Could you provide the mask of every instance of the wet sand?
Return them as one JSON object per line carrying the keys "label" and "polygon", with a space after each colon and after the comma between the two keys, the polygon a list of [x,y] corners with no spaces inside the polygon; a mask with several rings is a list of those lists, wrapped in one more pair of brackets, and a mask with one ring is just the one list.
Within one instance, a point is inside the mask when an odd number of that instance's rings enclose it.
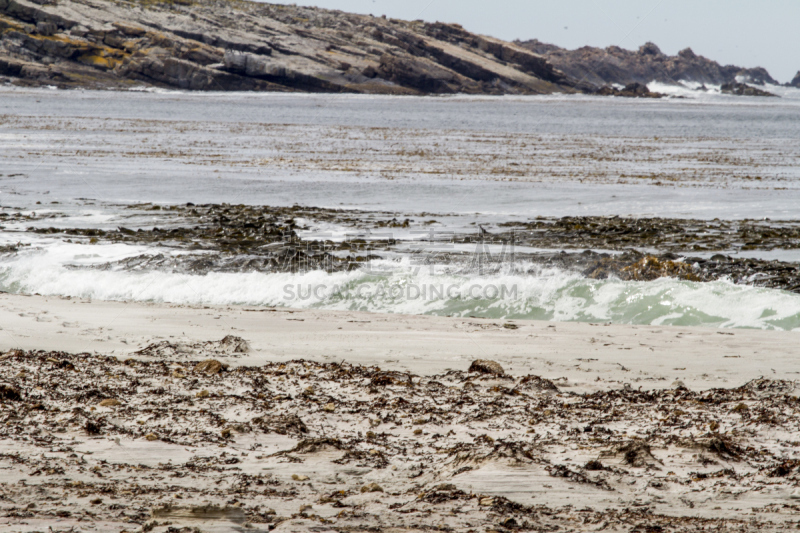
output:
{"label": "wet sand", "polygon": [[162,341],[187,342],[218,340],[229,334],[247,339],[252,352],[233,361],[237,365],[257,365],[299,358],[321,362],[343,361],[423,374],[466,369],[472,360],[480,358],[497,360],[512,374],[535,373],[551,379],[566,378],[569,387],[581,393],[619,387],[625,382],[645,389],[663,388],[679,378],[692,390],[737,386],[760,376],[794,380],[798,374],[798,332],[616,325],[400,315],[280,308],[193,306],[131,302],[103,302],[69,298],[0,294],[0,349],[59,350],[74,353],[87,352],[126,358],[149,344]]}
{"label": "wet sand", "polygon": [[[0,301],[0,528],[7,531],[195,531],[433,531],[695,531],[703,527],[723,531],[776,531],[797,526],[798,466],[797,446],[796,333],[641,326],[623,326],[227,307],[223,308],[107,302],[1,294]],[[499,362],[503,373],[490,364],[471,366],[477,358]]]}

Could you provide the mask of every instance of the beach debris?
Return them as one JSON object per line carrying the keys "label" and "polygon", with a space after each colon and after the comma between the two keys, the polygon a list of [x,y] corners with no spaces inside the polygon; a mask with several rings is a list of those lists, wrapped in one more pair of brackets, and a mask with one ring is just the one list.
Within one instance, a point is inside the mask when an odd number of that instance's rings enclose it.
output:
{"label": "beach debris", "polygon": [[682,380],[675,380],[671,385],[672,389],[683,390],[688,390],[688,389],[685,384]]}
{"label": "beach debris", "polygon": [[495,361],[489,360],[479,359],[472,362],[467,372],[473,372],[497,375],[501,376],[505,374],[503,367]]}
{"label": "beach debris", "polygon": [[181,520],[198,521],[228,521],[238,523],[245,522],[247,518],[243,509],[239,507],[210,505],[182,507],[168,504],[151,509],[151,517],[159,519],[183,521]]}
{"label": "beach debris", "polygon": [[640,440],[632,440],[618,448],[617,452],[623,454],[623,460],[625,464],[639,468],[650,467],[660,463],[652,454],[650,445]]}
{"label": "beach debris", "polygon": [[17,389],[7,385],[0,384],[0,401],[8,401],[12,402],[21,401],[22,397],[20,393]]}
{"label": "beach debris", "polygon": [[559,392],[558,387],[550,380],[534,375],[529,375],[522,378],[518,384],[517,389],[529,391],[542,391]]}
{"label": "beach debris", "polygon": [[218,356],[235,356],[245,354],[251,350],[249,344],[244,338],[229,335],[218,341],[212,341],[193,343],[184,343],[169,341],[162,341],[151,344],[144,348],[135,352],[135,355],[164,358],[178,358]]}
{"label": "beach debris", "polygon": [[605,469],[605,468],[602,463],[598,460],[590,460],[592,461],[588,461],[584,467],[585,470],[590,471],[600,471]]}
{"label": "beach debris", "polygon": [[87,420],[84,426],[86,433],[90,435],[99,435],[101,432],[101,425],[99,422],[91,420]]}
{"label": "beach debris", "polygon": [[[574,518],[621,531],[645,531],[654,524],[676,533],[709,526],[721,531],[778,531],[797,520],[791,509],[780,507],[791,500],[800,466],[789,447],[774,445],[776,436],[800,433],[800,420],[792,414],[798,406],[791,382],[760,378],[737,388],[694,391],[672,388],[641,390],[619,386],[589,393],[561,392],[547,377],[486,374],[455,370],[433,375],[396,374],[347,362],[281,361],[216,373],[192,372],[183,380],[171,379],[176,365],[156,360],[125,360],[93,354],[26,352],[0,364],[0,382],[7,383],[24,369],[29,376],[39,376],[37,387],[23,389],[31,403],[3,401],[0,436],[5,444],[0,460],[3,476],[46,480],[64,496],[50,500],[26,484],[4,484],[0,504],[13,500],[22,520],[59,518],[66,521],[126,520],[157,533],[188,528],[224,529],[233,516],[257,532],[294,519],[317,520],[311,507],[298,514],[297,507],[312,503],[336,509],[337,529],[381,529],[402,523],[413,512],[416,529],[434,530],[443,522],[455,530],[497,530],[512,517],[520,529],[574,530]],[[722,484],[742,495],[739,506],[751,495],[770,490],[778,502],[769,513],[738,518],[714,511],[716,489]],[[506,474],[538,476],[534,506],[507,496]],[[105,399],[119,399],[125,406],[103,417],[90,411]],[[644,511],[637,506],[643,486],[660,494]],[[563,511],[564,496],[580,498],[587,506]],[[203,361],[189,359],[183,364],[190,369]],[[732,408],[746,403],[746,416]],[[205,402],[196,398],[202,391],[210,392]],[[329,402],[337,406],[333,412],[322,409]],[[176,502],[206,502],[197,507]],[[614,491],[613,506],[605,495]],[[233,439],[249,432],[252,438]]]}

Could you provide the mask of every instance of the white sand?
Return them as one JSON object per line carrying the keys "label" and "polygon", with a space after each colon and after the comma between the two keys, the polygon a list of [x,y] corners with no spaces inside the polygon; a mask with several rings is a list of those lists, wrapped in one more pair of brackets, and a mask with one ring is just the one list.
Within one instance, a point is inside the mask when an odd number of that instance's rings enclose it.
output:
{"label": "white sand", "polygon": [[[557,381],[558,385],[579,392],[621,387],[625,382],[636,388],[667,388],[677,379],[694,391],[717,387],[733,388],[759,376],[794,380],[800,373],[797,359],[799,334],[792,332],[538,322],[373,314],[344,312],[228,307],[197,307],[176,305],[86,301],[77,299],[0,294],[0,351],[12,348],[94,352],[126,358],[145,345],[162,340],[193,341],[217,340],[231,334],[245,338],[253,347],[249,357],[237,359],[231,364],[257,365],[261,362],[300,359],[376,364],[385,369],[407,370],[424,375],[451,369],[465,370],[475,358],[497,359],[512,375],[535,374]],[[502,325],[514,322],[516,330],[506,329]]]}

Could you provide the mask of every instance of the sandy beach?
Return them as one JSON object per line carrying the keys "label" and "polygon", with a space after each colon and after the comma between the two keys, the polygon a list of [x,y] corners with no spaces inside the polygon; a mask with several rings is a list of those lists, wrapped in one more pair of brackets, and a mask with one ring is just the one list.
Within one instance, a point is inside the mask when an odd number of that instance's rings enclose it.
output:
{"label": "sandy beach", "polygon": [[796,456],[792,443],[797,431],[796,333],[392,315],[326,311],[105,302],[66,298],[1,294],[0,299],[0,400],[5,418],[0,426],[0,502],[3,531],[292,531],[556,531],[695,531],[703,527],[724,531],[778,531],[796,525]]}
{"label": "sandy beach", "polygon": [[796,360],[799,333],[750,330],[720,330],[709,328],[689,328],[481,319],[227,306],[221,307],[92,301],[70,298],[0,294],[0,349],[48,350],[109,355],[123,359],[136,356],[134,352],[156,342],[189,343],[218,340],[229,334],[241,337],[249,342],[252,351],[230,362],[234,365],[257,365],[299,359],[328,363],[338,361],[427,375],[454,370],[466,370],[473,359],[495,359],[512,375],[534,373],[553,380],[564,379],[561,385],[579,393],[618,388],[625,383],[645,389],[667,388],[677,379],[693,390],[738,386],[758,377],[794,380],[800,373]]}

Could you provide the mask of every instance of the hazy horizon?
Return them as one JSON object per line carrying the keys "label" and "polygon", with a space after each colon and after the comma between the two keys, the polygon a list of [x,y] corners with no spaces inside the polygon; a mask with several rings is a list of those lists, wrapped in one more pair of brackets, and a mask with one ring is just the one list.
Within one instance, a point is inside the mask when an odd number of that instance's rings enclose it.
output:
{"label": "hazy horizon", "polygon": [[269,3],[305,5],[410,20],[419,19],[460,24],[472,32],[489,35],[509,41],[535,39],[572,50],[586,45],[604,48],[613,45],[634,50],[649,40],[658,45],[664,53],[672,55],[689,46],[697,53],[724,65],[733,64],[743,67],[764,67],[779,82],[789,82],[800,69],[800,32],[796,32],[796,23],[800,18],[800,3],[789,0],[773,0],[761,3],[739,0],[700,3],[683,0],[615,1],[575,0],[537,5],[529,0],[500,0],[489,4],[475,0],[410,0],[401,2],[386,0],[317,0],[295,1],[273,0]]}

